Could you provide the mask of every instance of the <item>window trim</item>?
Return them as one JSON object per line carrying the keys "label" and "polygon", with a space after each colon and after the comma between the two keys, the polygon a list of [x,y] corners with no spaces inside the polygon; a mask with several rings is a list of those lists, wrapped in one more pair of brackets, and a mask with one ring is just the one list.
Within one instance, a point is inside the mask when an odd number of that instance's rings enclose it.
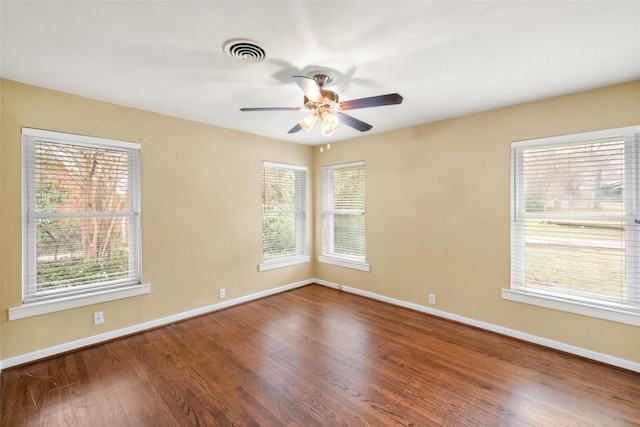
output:
{"label": "window trim", "polygon": [[260,272],[294,265],[306,263],[310,262],[310,255],[297,255],[293,256],[284,258],[279,258],[263,262],[259,264],[258,269]]}
{"label": "window trim", "polygon": [[150,284],[141,284],[121,288],[106,290],[97,290],[96,292],[72,296],[65,296],[60,298],[36,302],[27,303],[17,307],[12,307],[8,309],[8,320],[11,321],[60,311],[95,304],[147,294],[151,293],[151,288]]}
{"label": "window trim", "polygon": [[[22,205],[22,287],[22,306],[9,308],[9,320],[13,320],[122,298],[150,293],[150,285],[141,283],[142,272],[141,259],[140,197],[140,144],[137,143],[87,136],[22,127],[22,148],[23,152],[21,193],[23,198]],[[89,287],[77,292],[58,293],[52,292],[50,297],[40,298],[35,294],[33,298],[28,298],[26,287],[33,282],[33,275],[35,271],[34,249],[29,247],[33,244],[29,237],[32,231],[27,222],[30,214],[29,208],[34,192],[32,187],[27,183],[32,171],[31,159],[27,158],[28,144],[33,144],[38,140],[47,142],[69,144],[87,147],[138,151],[135,161],[131,160],[129,165],[131,184],[135,191],[130,197],[134,198],[136,252],[130,255],[135,263],[137,272],[137,283],[130,280],[104,286]]]}
{"label": "window trim", "polygon": [[[519,254],[520,249],[514,246],[513,235],[518,207],[524,204],[524,194],[516,194],[517,188],[522,188],[521,175],[515,172],[522,166],[520,161],[514,153],[514,149],[524,147],[530,148],[538,146],[561,144],[567,144],[614,137],[623,137],[640,133],[640,125],[617,128],[527,140],[512,142],[511,147],[511,165],[510,169],[511,177],[511,196],[510,211],[511,246],[510,255],[512,259],[511,267],[510,289],[502,289],[501,295],[502,299],[533,305],[636,326],[640,326],[640,313],[635,303],[627,304],[623,302],[604,305],[598,298],[583,297],[570,299],[561,292],[555,292],[543,289],[528,288],[524,289],[514,285],[518,276],[521,280],[525,270],[515,271],[513,258]],[[625,168],[633,170],[633,177],[635,189],[630,201],[624,202],[637,204],[638,180],[640,176],[640,166],[635,159],[625,159]],[[628,280],[637,280],[636,273],[637,268],[627,267],[625,272]],[[636,209],[632,207],[631,212]]]}
{"label": "window trim", "polygon": [[321,255],[318,258],[318,262],[328,264],[359,270],[367,272],[371,271],[370,270],[370,265],[365,262],[351,260],[344,258],[339,258],[331,256]]}
{"label": "window trim", "polygon": [[[327,235],[329,229],[333,230],[333,227],[327,223],[328,219],[326,215],[326,209],[325,202],[330,195],[327,195],[327,191],[333,192],[333,188],[328,188],[324,185],[328,182],[324,176],[330,171],[347,168],[358,167],[365,167],[365,195],[366,193],[366,170],[365,161],[355,161],[346,163],[322,166],[321,171],[321,253],[317,258],[318,262],[369,272],[371,266],[367,263],[366,254],[366,226],[365,229],[365,255],[361,257],[335,253],[330,247],[331,245],[327,240],[333,241]],[[362,214],[366,215],[366,207]]]}
{"label": "window trim", "polygon": [[636,313],[624,310],[623,305],[618,309],[611,307],[604,307],[600,305],[590,304],[587,302],[563,299],[562,297],[551,294],[536,293],[519,290],[509,289],[501,289],[501,295],[502,299],[572,313],[635,326],[640,326],[640,313]]}
{"label": "window trim", "polygon": [[[300,199],[296,193],[296,230],[301,230],[296,235],[296,253],[292,255],[265,257],[264,252],[264,246],[262,250],[263,261],[258,266],[258,271],[260,272],[310,262],[310,257],[307,250],[307,190],[306,192],[308,170],[307,166],[289,164],[270,161],[263,161],[261,169],[268,168],[275,168],[294,171],[295,172],[304,172],[304,193]],[[264,212],[262,218],[264,225]],[[303,215],[298,215],[300,210]],[[263,228],[262,233],[265,233]]]}

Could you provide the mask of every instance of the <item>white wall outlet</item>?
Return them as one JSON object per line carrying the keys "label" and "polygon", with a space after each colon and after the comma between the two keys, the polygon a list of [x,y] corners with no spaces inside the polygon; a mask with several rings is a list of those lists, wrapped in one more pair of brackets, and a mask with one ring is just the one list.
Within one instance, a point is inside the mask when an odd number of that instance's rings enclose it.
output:
{"label": "white wall outlet", "polygon": [[103,324],[104,322],[104,312],[102,311],[98,311],[100,312],[94,312],[94,325]]}
{"label": "white wall outlet", "polygon": [[432,304],[436,304],[436,295],[434,294],[429,294],[429,303]]}
{"label": "white wall outlet", "polygon": [[226,297],[226,290],[223,288],[222,287],[219,291],[219,298],[222,299]]}

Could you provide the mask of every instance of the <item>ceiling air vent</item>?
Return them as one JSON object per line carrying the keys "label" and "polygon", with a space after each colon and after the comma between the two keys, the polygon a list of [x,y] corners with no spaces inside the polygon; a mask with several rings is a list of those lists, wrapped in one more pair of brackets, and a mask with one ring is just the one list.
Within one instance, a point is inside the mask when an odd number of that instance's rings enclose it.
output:
{"label": "ceiling air vent", "polygon": [[251,63],[261,62],[265,59],[266,53],[265,49],[258,45],[255,41],[243,39],[230,39],[224,43],[223,50],[227,56],[244,62]]}

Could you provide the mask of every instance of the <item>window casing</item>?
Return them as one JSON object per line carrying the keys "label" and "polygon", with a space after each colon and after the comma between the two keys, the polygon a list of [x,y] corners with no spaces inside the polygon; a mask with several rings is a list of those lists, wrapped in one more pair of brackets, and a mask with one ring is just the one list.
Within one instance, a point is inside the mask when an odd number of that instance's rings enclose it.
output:
{"label": "window casing", "polygon": [[640,127],[632,127],[513,143],[511,169],[511,291],[503,291],[503,298],[526,302],[626,323],[640,324],[640,199],[639,195],[640,165],[639,161],[640,139]]}
{"label": "window casing", "polygon": [[289,265],[301,262],[308,262],[309,258],[306,254],[306,167],[270,162],[263,162],[262,173],[262,224],[263,262],[260,266],[260,271],[272,267]]}
{"label": "window casing", "polygon": [[365,217],[366,186],[364,162],[354,162],[354,163],[326,166],[322,168],[322,256],[318,259],[321,261],[369,271],[366,262]]}
{"label": "window casing", "polygon": [[139,181],[140,155],[140,144],[23,128],[23,304],[51,301],[108,292],[141,284],[140,187]]}

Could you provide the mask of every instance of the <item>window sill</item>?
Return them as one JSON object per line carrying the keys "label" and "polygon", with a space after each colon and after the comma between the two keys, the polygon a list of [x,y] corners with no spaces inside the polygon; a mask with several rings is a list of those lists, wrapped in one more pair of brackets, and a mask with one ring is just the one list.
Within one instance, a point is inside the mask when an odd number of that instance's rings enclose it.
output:
{"label": "window sill", "polygon": [[127,287],[86,294],[46,301],[24,304],[18,307],[9,308],[8,313],[8,320],[10,321],[75,308],[104,302],[136,296],[150,293],[151,289],[150,284],[142,284]]}
{"label": "window sill", "polygon": [[367,272],[369,272],[370,268],[369,264],[362,262],[354,261],[346,259],[332,257],[326,256],[319,256],[318,261],[322,263],[330,264],[348,268],[355,269]]}
{"label": "window sill", "polygon": [[310,256],[300,256],[280,259],[262,262],[258,267],[258,271],[265,271],[285,267],[298,264],[306,263],[310,262]]}
{"label": "window sill", "polygon": [[640,313],[631,312],[623,309],[609,308],[583,302],[570,301],[557,297],[549,295],[550,296],[535,293],[508,289],[502,289],[502,298],[507,300],[519,302],[577,314],[631,325],[640,326]]}

